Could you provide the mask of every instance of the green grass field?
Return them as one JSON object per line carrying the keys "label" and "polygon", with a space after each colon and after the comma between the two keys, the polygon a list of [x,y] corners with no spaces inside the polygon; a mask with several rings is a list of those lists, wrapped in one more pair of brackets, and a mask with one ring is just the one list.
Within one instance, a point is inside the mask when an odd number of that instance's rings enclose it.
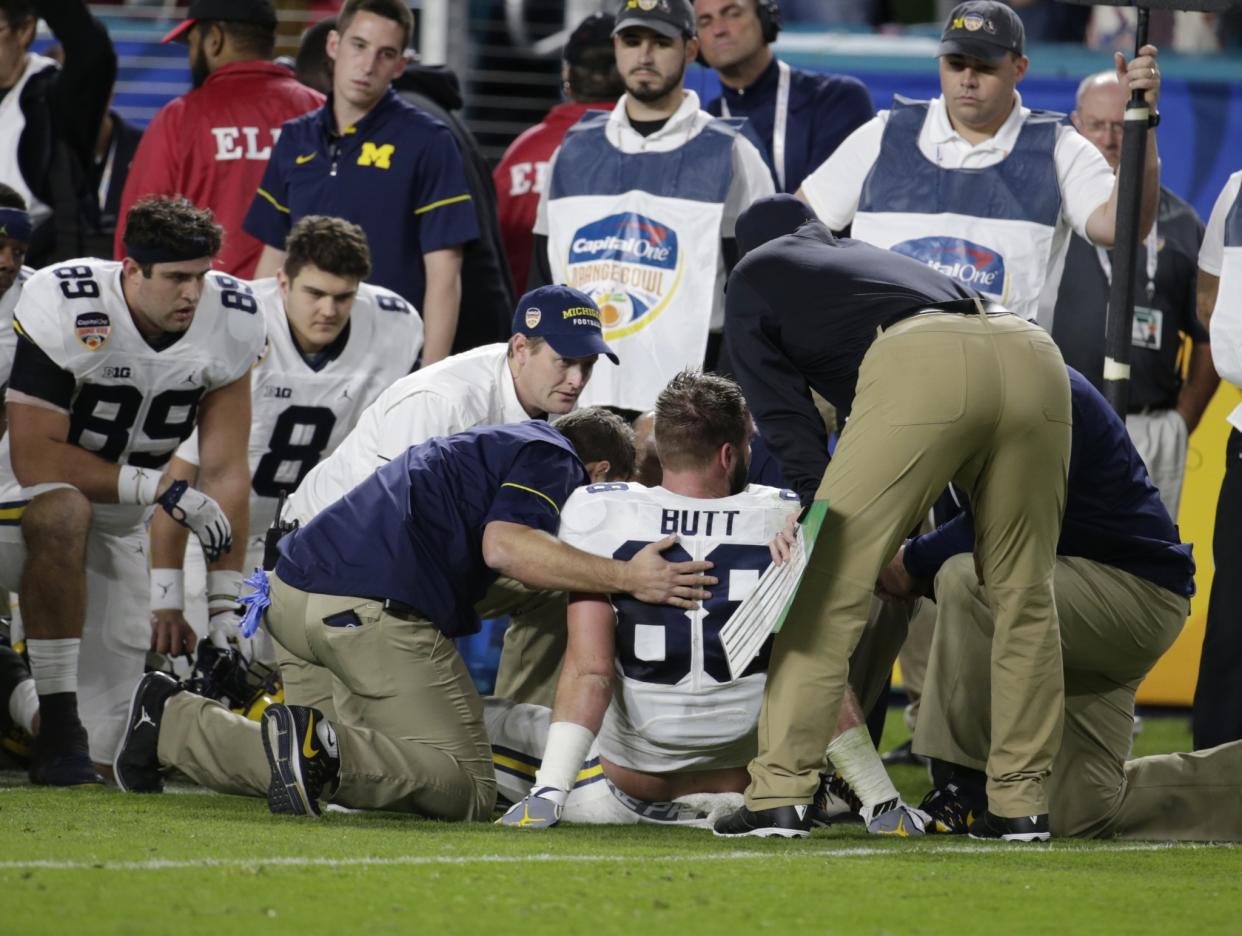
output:
{"label": "green grass field", "polygon": [[[24,787],[20,773],[0,773],[0,934],[75,933],[516,933],[1011,932],[1238,932],[1242,848],[1055,841],[1049,846],[1004,846],[946,837],[896,841],[867,835],[857,827],[822,830],[799,842],[721,840],[694,830],[568,827],[523,833],[487,825],[453,826],[389,814],[329,815],[318,821],[272,817],[263,801],[205,794],[182,787],[161,796],[124,795],[113,790],[57,791]],[[1183,749],[1189,744],[1185,718],[1147,718],[1136,754]],[[905,796],[916,801],[927,787],[925,772],[906,767],[893,773]],[[903,741],[904,729],[894,708],[883,747]]]}

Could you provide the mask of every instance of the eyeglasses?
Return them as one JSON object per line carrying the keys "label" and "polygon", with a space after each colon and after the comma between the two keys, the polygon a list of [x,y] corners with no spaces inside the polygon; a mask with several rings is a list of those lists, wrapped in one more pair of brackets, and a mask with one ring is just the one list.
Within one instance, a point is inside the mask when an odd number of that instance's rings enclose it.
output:
{"label": "eyeglasses", "polygon": [[1100,134],[1105,133],[1123,135],[1125,123],[1120,121],[1084,120],[1082,125],[1084,133],[1095,134]]}

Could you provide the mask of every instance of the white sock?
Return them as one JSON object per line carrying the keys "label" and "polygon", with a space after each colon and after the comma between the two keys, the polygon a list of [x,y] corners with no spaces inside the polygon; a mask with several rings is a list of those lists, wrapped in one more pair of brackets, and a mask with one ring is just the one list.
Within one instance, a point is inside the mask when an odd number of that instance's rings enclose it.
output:
{"label": "white sock", "polygon": [[898,793],[891,781],[875,748],[865,725],[860,725],[848,730],[834,739],[828,747],[827,753],[838,773],[850,786],[867,809],[898,797]]}
{"label": "white sock", "polygon": [[34,679],[24,680],[15,687],[8,700],[8,711],[14,723],[28,734],[33,735],[33,721],[39,710],[39,703]]}
{"label": "white sock", "polygon": [[322,719],[316,727],[316,735],[326,753],[331,757],[339,759],[339,750],[337,744],[336,734],[330,723],[326,719]]}
{"label": "white sock", "polygon": [[32,675],[39,695],[48,695],[60,693],[76,693],[80,643],[80,639],[74,638],[43,640],[28,638],[26,645]]}

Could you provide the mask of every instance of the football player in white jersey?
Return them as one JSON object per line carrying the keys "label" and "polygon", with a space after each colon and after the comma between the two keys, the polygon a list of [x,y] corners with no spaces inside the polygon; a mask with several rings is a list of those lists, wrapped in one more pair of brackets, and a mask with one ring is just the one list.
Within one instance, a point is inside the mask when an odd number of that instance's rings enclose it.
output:
{"label": "football player in white jersey", "polygon": [[[361,282],[370,274],[370,254],[363,229],[338,217],[308,216],[299,220],[288,235],[283,266],[274,277],[250,284],[267,324],[268,349],[252,376],[252,423],[249,436],[250,532],[244,567],[250,571],[262,564],[264,534],[275,516],[280,492],[292,492],[321,458],[331,453],[353,427],[362,411],[387,387],[413,369],[422,344],[423,327],[420,316],[397,293]],[[209,574],[206,587],[208,610],[201,605],[202,563],[192,545],[187,561],[192,585],[187,596],[181,558],[186,555],[187,532],[168,517],[157,515],[151,524],[151,608],[162,633],[181,638],[181,646],[163,645],[156,649],[173,655],[193,650],[195,633],[209,632],[217,647],[236,637],[235,612],[241,573],[229,570]],[[178,450],[168,470],[173,477],[194,483],[198,464],[197,438],[193,435]],[[190,631],[183,613],[186,597],[191,598]],[[260,654],[267,663],[273,659],[268,652]]]}
{"label": "football player in white jersey", "polygon": [[[33,228],[31,217],[27,211],[25,202],[20,194],[9,186],[0,182],[0,384],[7,384],[16,345],[16,336],[12,327],[14,310],[26,280],[35,272],[23,265]],[[0,413],[0,431],[3,431],[3,415]]]}
{"label": "football player in white jersey", "polygon": [[[560,537],[591,553],[624,558],[651,542],[675,532],[681,539],[668,558],[712,560],[719,583],[701,607],[691,611],[642,604],[625,595],[572,595],[569,606],[569,640],[546,743],[532,792],[499,820],[506,825],[545,827],[560,819],[600,822],[706,820],[706,814],[671,802],[694,794],[741,794],[748,781],[746,765],[756,746],[756,723],[763,692],[766,652],[739,679],[731,679],[719,631],[771,562],[769,544],[801,506],[795,493],[746,482],[753,425],[739,387],[726,378],[686,370],[669,383],[657,400],[654,432],[663,472],[662,487],[647,488],[638,484],[597,484],[576,490],[562,511]],[[489,709],[488,727],[493,746],[519,756],[530,737],[529,705],[515,712]],[[605,781],[574,789],[582,764],[597,749],[601,770],[588,770],[586,779]],[[500,757],[499,788],[506,791],[505,760]]]}
{"label": "football player in white jersey", "polygon": [[[136,204],[125,219],[126,259],[117,262],[81,258],[45,268],[27,280],[16,310],[17,347],[7,395],[9,431],[0,442],[0,503],[23,503],[20,518],[0,518],[0,585],[19,592],[39,712],[30,770],[33,782],[64,786],[102,782],[92,762],[105,772],[123,729],[128,696],[153,640],[149,623],[145,521],[157,503],[197,535],[215,566],[240,569],[243,549],[231,549],[233,535],[246,540],[249,477],[243,455],[250,422],[250,370],[264,346],[265,326],[249,285],[209,271],[222,236],[210,213],[180,198],[152,198]],[[173,481],[161,469],[197,424],[203,444],[201,491]]]}
{"label": "football player in white jersey", "polygon": [[[651,430],[663,475],[658,488],[632,484],[596,484],[577,490],[562,510],[560,538],[589,552],[624,558],[653,538],[675,532],[688,558],[712,560],[719,583],[701,607],[691,612],[642,604],[627,596],[574,595],[569,606],[569,642],[550,722],[547,708],[490,700],[485,712],[500,792],[516,802],[499,823],[526,828],[546,828],[560,821],[709,826],[713,812],[739,803],[749,780],[746,764],[754,749],[768,654],[767,645],[739,679],[731,676],[719,632],[774,559],[782,564],[789,556],[789,535],[801,507],[794,491],[747,483],[754,426],[738,385],[729,379],[687,371],[675,378],[658,397]],[[926,818],[900,800],[864,730],[842,715],[842,731],[825,753],[858,792],[867,829],[876,834],[922,835]],[[816,806],[824,813],[832,801],[826,784]],[[852,692],[846,710],[863,720]]]}

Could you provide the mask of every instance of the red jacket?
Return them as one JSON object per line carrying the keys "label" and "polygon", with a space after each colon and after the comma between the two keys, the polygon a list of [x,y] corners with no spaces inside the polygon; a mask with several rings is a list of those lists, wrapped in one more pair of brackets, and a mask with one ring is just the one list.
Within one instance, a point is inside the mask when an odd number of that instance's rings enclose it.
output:
{"label": "red jacket", "polygon": [[498,211],[501,235],[518,295],[525,293],[533,246],[533,230],[540,196],[546,183],[551,157],[566,133],[588,110],[612,110],[614,103],[579,104],[566,103],[554,107],[541,122],[522,133],[509,147],[493,173],[498,199]]}
{"label": "red jacket", "polygon": [[242,222],[260,183],[272,148],[284,123],[322,105],[324,96],[298,82],[286,67],[257,60],[227,64],[213,71],[201,86],[171,101],[156,114],[146,130],[132,162],[121,199],[114,250],[117,260],[124,256],[122,237],[126,213],[136,200],[147,194],[183,194],[200,207],[210,207],[226,235],[214,267],[245,279],[253,275],[263,244],[242,230]]}

